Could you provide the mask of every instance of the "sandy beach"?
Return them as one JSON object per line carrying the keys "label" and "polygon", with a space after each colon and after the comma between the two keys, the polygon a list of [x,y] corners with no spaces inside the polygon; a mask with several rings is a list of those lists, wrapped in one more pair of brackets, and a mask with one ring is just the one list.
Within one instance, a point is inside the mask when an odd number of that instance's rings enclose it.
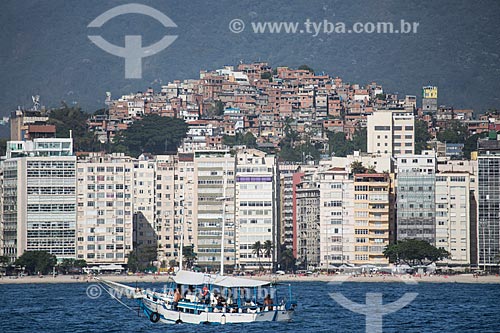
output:
{"label": "sandy beach", "polygon": [[[338,275],[314,275],[308,276],[286,275],[260,275],[247,278],[278,282],[359,282],[375,282],[379,283],[398,282],[402,283],[411,280],[420,283],[483,283],[487,284],[496,283],[500,283],[500,276],[496,275],[491,275],[475,277],[471,274],[450,275],[414,276],[405,275],[403,276],[379,275],[359,275],[357,276],[337,274]],[[79,276],[63,275],[54,277],[50,275],[42,277],[35,276],[13,277],[0,277],[0,284],[32,284],[55,283],[90,283],[94,282],[93,277],[88,277],[84,275]],[[137,282],[148,283],[164,283],[169,281],[168,276],[164,275],[99,275],[100,278],[127,284],[133,284]]]}

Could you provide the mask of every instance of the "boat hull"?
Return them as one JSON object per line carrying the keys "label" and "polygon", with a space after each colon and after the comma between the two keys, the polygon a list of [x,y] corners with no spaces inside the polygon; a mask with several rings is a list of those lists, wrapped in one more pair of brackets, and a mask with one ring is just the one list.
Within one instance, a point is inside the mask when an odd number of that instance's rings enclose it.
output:
{"label": "boat hull", "polygon": [[148,299],[143,299],[141,302],[141,307],[146,315],[151,319],[151,315],[155,314],[153,318],[159,318],[159,322],[170,324],[182,323],[199,324],[227,324],[240,323],[263,322],[272,322],[270,321],[284,322],[291,321],[294,311],[284,309],[284,306],[276,307],[277,309],[262,311],[258,309],[253,312],[211,312],[207,307],[203,309],[198,307],[192,310],[184,308],[178,311],[168,308],[161,300],[156,302]]}

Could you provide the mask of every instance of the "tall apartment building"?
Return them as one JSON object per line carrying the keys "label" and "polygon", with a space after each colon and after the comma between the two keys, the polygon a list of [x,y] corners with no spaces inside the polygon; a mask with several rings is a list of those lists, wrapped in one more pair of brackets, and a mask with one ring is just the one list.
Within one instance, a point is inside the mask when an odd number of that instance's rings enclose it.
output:
{"label": "tall apartment building", "polygon": [[[236,158],[235,191],[236,250],[237,264],[241,270],[256,269],[261,266],[267,269],[271,269],[276,256],[279,225],[277,219],[279,209],[277,195],[279,191],[279,184],[276,159],[274,155],[270,155],[256,149],[247,149],[238,152]],[[268,240],[272,242],[274,246],[271,256],[258,257],[252,250],[252,246],[258,241],[262,244]]]}
{"label": "tall apartment building", "polygon": [[390,207],[390,178],[388,174],[356,174],[354,177],[354,224],[355,244],[353,264],[365,264],[386,265],[388,261],[383,254],[384,249],[389,243]]}
{"label": "tall apartment building", "polygon": [[155,219],[154,228],[158,237],[158,260],[163,268],[169,267],[171,260],[177,262],[179,254],[178,247],[180,242],[175,241],[180,237],[180,233],[174,228],[175,210],[179,205],[180,200],[176,195],[180,192],[175,190],[175,185],[179,180],[177,173],[178,165],[178,155],[163,155],[161,156],[156,156],[155,165],[156,170],[155,181],[155,200],[153,206],[155,210]]}
{"label": "tall apartment building", "polygon": [[450,265],[469,265],[471,262],[471,255],[470,251],[471,245],[470,214],[471,214],[470,199],[470,172],[450,171],[436,174],[435,201],[436,199],[436,246],[449,252],[452,256],[445,261]]}
{"label": "tall apartment building", "polygon": [[305,269],[313,269],[319,266],[320,262],[320,191],[318,187],[317,177],[316,173],[295,173],[293,178],[294,224],[295,233],[294,244],[296,255],[297,263]]}
{"label": "tall apartment building", "polygon": [[420,239],[428,241],[430,244],[435,245],[436,232],[435,189],[436,155],[434,151],[423,151],[421,155],[401,155],[397,157],[397,201],[396,205],[397,209],[397,240],[410,239]]}
{"label": "tall apartment building", "polygon": [[[467,221],[468,237],[467,249],[468,255],[468,262],[471,266],[476,267],[478,263],[478,163],[477,159],[472,160],[448,160],[444,163],[438,163],[438,175],[443,174],[452,176],[456,176],[460,173],[462,177],[465,172],[466,182],[468,182],[469,193],[467,194],[468,200],[468,213]],[[436,189],[436,199],[437,209],[441,209],[438,206],[438,192]],[[450,210],[456,209],[462,209],[455,205],[453,209],[450,206]],[[457,183],[449,181],[447,182],[453,186]],[[454,264],[454,258],[451,257],[450,264]],[[463,212],[456,212],[456,216],[460,216]],[[454,219],[454,217],[450,217],[450,221]],[[456,224],[457,230],[460,227]],[[459,187],[463,187],[460,183]],[[440,227],[438,222],[437,227]],[[439,247],[439,242],[436,243]]]}
{"label": "tall apartment building", "polygon": [[329,268],[333,265],[349,264],[354,259],[354,181],[349,176],[349,172],[344,168],[335,167],[320,173],[320,267]]}
{"label": "tall apartment building", "polygon": [[134,209],[133,205],[134,193],[134,160],[122,154],[103,155],[99,154],[94,154],[78,160],[77,169],[78,180],[77,243],[78,259],[85,259],[90,265],[105,264],[126,264],[128,255],[133,249],[133,221]]}
{"label": "tall apartment building", "polygon": [[226,150],[196,151],[194,158],[194,168],[197,210],[195,214],[197,218],[197,258],[198,265],[209,270],[218,271],[221,259],[222,224],[224,223],[224,265],[228,268],[234,268],[236,264],[235,223],[234,217],[235,211],[234,203],[235,199],[235,155]]}
{"label": "tall apartment building", "polygon": [[3,175],[2,201],[3,219],[2,237],[3,241],[3,254],[13,261],[27,251],[46,251],[56,256],[58,260],[76,257],[75,235],[76,225],[76,160],[72,150],[72,139],[36,139],[32,141],[8,141],[5,159],[2,163]]}
{"label": "tall apartment building", "polygon": [[280,193],[279,197],[280,203],[280,209],[279,218],[280,222],[279,239],[279,244],[283,245],[286,250],[293,250],[294,234],[294,221],[293,182],[293,175],[298,171],[299,165],[293,164],[279,164],[280,186]]}
{"label": "tall apartment building", "polygon": [[373,114],[367,116],[367,152],[371,153],[396,155],[409,154],[414,154],[414,117],[413,112],[402,109],[391,109],[374,111]]}
{"label": "tall apartment building", "polygon": [[146,250],[150,247],[157,248],[157,236],[155,216],[156,212],[155,207],[156,197],[155,199],[156,183],[156,163],[153,158],[149,159],[145,155],[141,155],[138,160],[134,160],[133,179],[134,183],[133,190],[133,246],[137,251]]}
{"label": "tall apartment building", "polygon": [[498,257],[500,253],[500,140],[495,140],[491,139],[478,141],[478,192],[479,196],[478,201],[478,263],[479,267],[489,270],[498,270]]}

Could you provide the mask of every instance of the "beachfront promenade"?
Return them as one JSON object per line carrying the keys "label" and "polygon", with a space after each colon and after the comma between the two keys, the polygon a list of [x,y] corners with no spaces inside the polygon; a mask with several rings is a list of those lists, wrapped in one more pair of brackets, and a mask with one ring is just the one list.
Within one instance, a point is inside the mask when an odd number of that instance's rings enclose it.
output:
{"label": "beachfront promenade", "polygon": [[[402,283],[409,280],[414,280],[420,283],[500,283],[500,276],[496,275],[478,276],[477,277],[470,274],[448,275],[419,275],[415,276],[403,275],[356,275],[358,276],[337,274],[335,275],[311,275],[307,276],[289,275],[261,275],[246,278],[277,282],[331,282],[335,281],[350,282],[380,282],[378,283],[398,282]],[[0,277],[0,284],[32,284],[55,283],[90,283],[94,282],[93,277],[84,275],[78,275],[74,276],[68,275],[61,275],[54,277],[50,275],[42,277],[35,276],[13,277]],[[167,275],[101,275],[98,277],[117,282],[132,283],[138,282],[145,283],[164,283],[170,281]]]}

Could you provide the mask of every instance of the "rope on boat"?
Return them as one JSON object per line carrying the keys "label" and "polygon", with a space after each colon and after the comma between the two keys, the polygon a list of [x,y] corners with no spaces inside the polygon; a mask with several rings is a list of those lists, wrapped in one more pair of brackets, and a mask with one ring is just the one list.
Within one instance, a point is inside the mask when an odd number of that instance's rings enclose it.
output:
{"label": "rope on boat", "polygon": [[138,309],[135,309],[129,306],[122,301],[114,295],[109,291],[107,286],[100,283],[102,289],[103,289],[114,299],[122,305],[126,307],[126,308],[135,312]]}

